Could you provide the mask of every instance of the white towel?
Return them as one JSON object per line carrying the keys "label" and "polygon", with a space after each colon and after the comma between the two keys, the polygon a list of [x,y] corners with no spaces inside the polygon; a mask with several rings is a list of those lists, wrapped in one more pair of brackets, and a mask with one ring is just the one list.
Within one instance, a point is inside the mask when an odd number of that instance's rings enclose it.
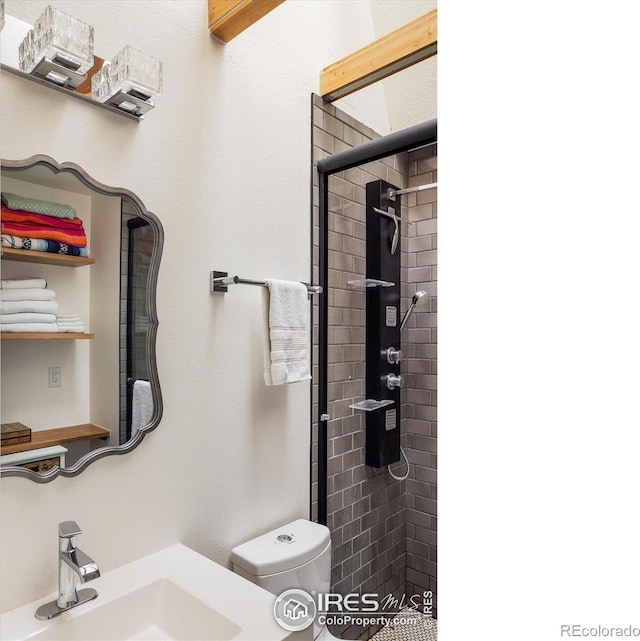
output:
{"label": "white towel", "polygon": [[271,279],[266,281],[268,288],[268,294],[265,298],[266,305],[265,334],[265,361],[264,376],[266,385],[279,385],[311,379],[309,368],[309,342],[310,313],[307,287],[303,283],[275,280]]}
{"label": "white towel", "polygon": [[75,321],[80,321],[81,319],[79,314],[57,314],[57,319],[59,322],[62,321],[68,322]]}
{"label": "white towel", "polygon": [[20,301],[0,301],[0,313],[5,314],[32,312],[54,314],[56,314],[58,310],[58,302],[54,300],[44,301],[35,301],[24,300]]}
{"label": "white towel", "polygon": [[37,333],[47,332],[52,333],[58,332],[58,327],[56,323],[16,323],[14,324],[0,323],[0,331],[3,332]]}
{"label": "white towel", "polygon": [[20,279],[9,279],[0,281],[0,287],[3,289],[21,289],[30,288],[43,289],[47,287],[46,280],[39,278],[22,278]]}
{"label": "white towel", "polygon": [[20,289],[4,289],[0,290],[0,301],[41,300],[53,300],[55,297],[55,291],[50,289],[24,288]]}
{"label": "white towel", "polygon": [[139,429],[145,426],[150,422],[153,412],[153,400],[149,381],[140,380],[136,380],[133,385],[132,404],[132,415],[131,436],[133,437]]}
{"label": "white towel", "polygon": [[84,323],[80,323],[75,325],[67,324],[62,325],[58,323],[57,325],[60,332],[65,333],[86,333]]}
{"label": "white towel", "polygon": [[27,323],[51,323],[56,322],[56,318],[55,314],[37,313],[16,313],[12,314],[0,314],[0,323],[6,324]]}

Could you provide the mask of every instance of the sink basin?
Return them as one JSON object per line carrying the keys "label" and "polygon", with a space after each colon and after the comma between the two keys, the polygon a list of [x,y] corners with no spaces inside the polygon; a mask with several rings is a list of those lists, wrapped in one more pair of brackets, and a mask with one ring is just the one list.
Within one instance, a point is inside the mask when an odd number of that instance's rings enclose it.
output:
{"label": "sink basin", "polygon": [[273,616],[273,595],[181,544],[177,544],[166,549],[107,572],[87,585],[98,590],[98,597],[49,621],[35,620],[34,613],[39,606],[55,598],[55,594],[0,615],[0,640],[67,641],[171,641],[219,641],[234,640],[277,641],[286,639],[312,641],[312,628],[296,633],[286,631],[277,624]]}

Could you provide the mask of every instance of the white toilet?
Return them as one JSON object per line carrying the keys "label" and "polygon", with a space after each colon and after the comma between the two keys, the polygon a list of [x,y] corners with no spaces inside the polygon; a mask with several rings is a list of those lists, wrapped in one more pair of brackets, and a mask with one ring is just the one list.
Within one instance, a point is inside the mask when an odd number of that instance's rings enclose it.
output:
{"label": "white toilet", "polygon": [[[234,572],[240,575],[276,595],[295,588],[301,589],[310,594],[327,593],[330,588],[331,560],[331,546],[330,531],[326,526],[303,519],[299,519],[233,548],[231,558]],[[339,641],[336,637],[330,634],[327,628],[314,621],[314,641]]]}

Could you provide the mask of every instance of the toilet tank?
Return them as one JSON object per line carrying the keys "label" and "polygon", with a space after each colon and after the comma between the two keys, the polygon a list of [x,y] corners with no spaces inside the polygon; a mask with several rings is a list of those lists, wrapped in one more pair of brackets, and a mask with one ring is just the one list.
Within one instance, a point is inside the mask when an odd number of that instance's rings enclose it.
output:
{"label": "toilet tank", "polygon": [[278,596],[287,589],[299,588],[309,593],[313,591],[327,593],[330,587],[331,557],[331,547],[330,532],[326,526],[303,519],[299,519],[233,548],[231,558],[234,572]]}

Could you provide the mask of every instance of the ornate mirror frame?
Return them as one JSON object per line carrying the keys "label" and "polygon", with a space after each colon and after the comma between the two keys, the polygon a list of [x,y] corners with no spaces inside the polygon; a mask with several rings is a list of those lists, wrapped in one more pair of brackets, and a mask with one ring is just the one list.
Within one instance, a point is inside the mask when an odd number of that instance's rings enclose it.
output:
{"label": "ornate mirror frame", "polygon": [[162,398],[157,368],[156,353],[156,340],[158,324],[156,301],[157,282],[164,239],[163,228],[158,218],[152,213],[148,211],[140,199],[132,192],[125,189],[106,186],[92,177],[80,166],[72,162],[58,163],[51,157],[44,155],[36,155],[24,160],[1,160],[1,168],[4,173],[24,171],[40,165],[52,170],[54,174],[65,173],[71,174],[92,191],[102,195],[120,198],[130,204],[136,210],[136,215],[148,222],[154,233],[154,242],[149,269],[148,285],[146,293],[146,300],[149,322],[149,328],[146,338],[146,344],[150,384],[153,402],[153,412],[149,423],[138,430],[132,438],[123,445],[115,446],[107,446],[90,451],[69,468],[56,467],[46,472],[40,473],[17,466],[7,466],[0,469],[0,477],[24,477],[39,483],[47,483],[58,477],[73,477],[78,475],[92,463],[106,456],[127,454],[135,449],[142,441],[146,434],[154,430],[160,422],[163,411]]}

